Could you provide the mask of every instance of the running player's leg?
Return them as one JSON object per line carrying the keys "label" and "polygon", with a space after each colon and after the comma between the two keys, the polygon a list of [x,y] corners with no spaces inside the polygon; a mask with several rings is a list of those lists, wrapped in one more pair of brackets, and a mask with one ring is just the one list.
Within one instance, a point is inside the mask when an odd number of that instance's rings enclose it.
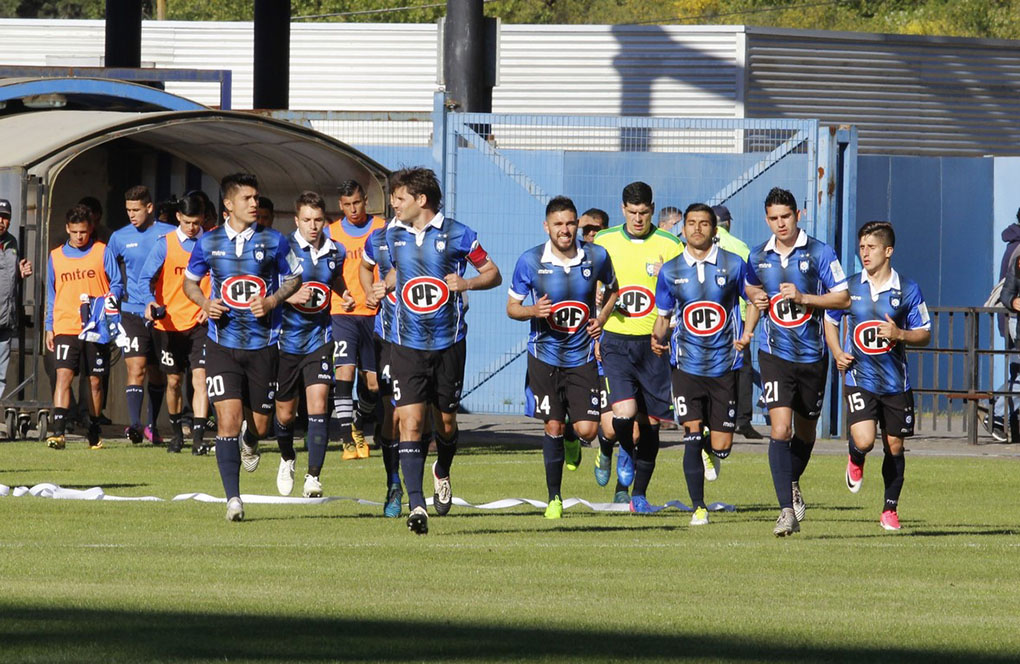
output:
{"label": "running player's leg", "polygon": [[379,387],[377,377],[377,366],[374,339],[374,316],[351,316],[355,323],[356,333],[358,372],[358,396],[357,407],[353,417],[351,433],[355,443],[358,458],[369,458],[370,452],[364,434],[366,423],[373,419],[379,398]]}
{"label": "running player's leg", "polygon": [[858,493],[863,482],[863,474],[866,455],[873,449],[877,435],[878,425],[877,421],[879,404],[876,396],[858,387],[846,386],[844,396],[848,409],[848,420],[850,435],[848,446],[848,461],[845,474],[846,487],[853,493]]}
{"label": "running player's leg", "polygon": [[237,358],[240,351],[233,351],[210,340],[206,346],[207,393],[210,401],[215,409],[217,432],[215,443],[216,460],[227,500],[240,497],[239,476],[241,464],[240,442],[239,440],[244,413],[242,400],[244,384],[243,368]]}
{"label": "running player's leg", "polygon": [[[126,384],[125,392],[128,411],[129,425],[125,435],[135,444],[142,442],[143,438],[142,411],[142,405],[144,397],[143,385],[146,373],[147,359],[144,355],[130,354],[136,352],[129,349],[125,352]],[[129,342],[136,345],[138,337],[129,334]]]}
{"label": "running player's leg", "polygon": [[353,316],[332,315],[332,335],[334,342],[334,354],[335,378],[332,418],[334,422],[334,431],[344,448],[342,456],[343,460],[357,459],[357,449],[351,436],[354,411],[353,392],[357,366],[357,331]]}
{"label": "running player's leg", "polygon": [[546,363],[529,353],[527,357],[527,366],[525,396],[526,400],[526,414],[544,422],[544,433],[542,447],[548,498],[548,506],[545,513],[546,518],[560,518],[562,514],[561,488],[565,456],[564,451],[564,442],[565,422],[567,415],[566,405],[561,397],[565,381],[563,375],[564,369]]}
{"label": "running player's leg", "polygon": [[798,483],[809,462],[816,438],[817,421],[820,416],[826,384],[828,361],[824,359],[814,363],[794,363],[798,390],[793,403],[794,410],[793,433],[791,442],[793,481]]}
{"label": "running player's leg", "polygon": [[703,389],[704,385],[697,376],[675,369],[671,373],[673,404],[673,411],[683,427],[684,433],[684,447],[683,468],[690,498],[696,511],[706,507],[704,500],[705,468],[702,454],[705,448],[704,425],[707,412],[706,403],[708,395]]}
{"label": "running player's leg", "polygon": [[393,518],[399,517],[401,513],[403,492],[401,486],[399,471],[399,453],[398,449],[399,431],[394,413],[392,383],[390,373],[390,344],[377,335],[374,339],[374,345],[379,381],[379,394],[381,415],[377,419],[374,437],[382,451],[383,463],[386,480],[386,497],[384,505],[384,515]]}
{"label": "running player's leg", "polygon": [[399,460],[410,507],[412,511],[419,507],[425,510],[425,501],[422,486],[427,448],[422,442],[422,435],[427,413],[428,404],[432,401],[430,386],[431,369],[430,353],[394,344],[391,347],[391,364],[393,397],[395,404],[395,415],[398,421],[400,441],[398,445]]}
{"label": "running player's leg", "polygon": [[99,420],[103,401],[103,378],[109,371],[109,346],[105,344],[84,343],[84,371],[88,374],[89,384],[88,406],[89,420],[86,437],[90,449],[102,449],[101,429]]}
{"label": "running player's leg", "polygon": [[73,335],[56,335],[53,340],[53,352],[55,371],[52,422],[52,433],[47,439],[47,446],[53,449],[64,449],[66,424],[70,408],[72,392],[71,386],[75,376],[79,370],[83,348],[83,342]]}
{"label": "running player's leg", "polygon": [[770,354],[759,351],[759,364],[762,378],[764,399],[769,410],[771,431],[768,452],[769,464],[777,499],[781,510],[793,509],[793,494],[792,490],[793,476],[790,444],[793,434],[793,382],[785,365],[791,364]]}
{"label": "running player's leg", "polygon": [[450,470],[457,451],[459,432],[457,421],[457,412],[459,408],[463,384],[464,369],[466,358],[466,341],[461,340],[448,348],[435,354],[437,358],[433,371],[434,397],[432,403],[439,414],[439,418],[434,420],[437,457],[433,466],[434,492],[434,506],[438,515],[446,515],[452,505],[452,490],[450,482]]}
{"label": "running player's leg", "polygon": [[201,325],[191,330],[191,350],[189,356],[189,362],[191,369],[191,380],[193,388],[192,403],[192,437],[193,441],[192,450],[192,455],[203,455],[208,453],[208,448],[205,439],[209,410],[209,398],[206,387],[206,327]]}
{"label": "running player's leg", "polygon": [[904,439],[914,435],[914,406],[912,390],[902,393],[880,396],[879,420],[882,428],[885,453],[882,471],[885,487],[883,512],[879,523],[887,530],[899,530],[898,505],[904,479],[905,470]]}
{"label": "running player's leg", "polygon": [[329,384],[324,382],[308,385],[305,390],[308,415],[308,424],[306,438],[306,447],[308,451],[308,471],[306,476],[304,493],[305,497],[313,497],[317,491],[321,497],[322,490],[320,478],[325,459],[328,439],[327,417],[329,393]]}
{"label": "running player's leg", "polygon": [[655,355],[651,348],[650,344],[646,342],[632,348],[637,380],[640,386],[639,404],[641,415],[637,420],[640,442],[636,447],[636,453],[633,496],[646,496],[649,483],[653,474],[660,445],[659,435],[660,431],[659,422],[671,420],[673,416],[671,409],[670,366],[667,357]]}
{"label": "running player's leg", "polygon": [[188,352],[190,343],[185,333],[153,330],[153,335],[160,363],[166,375],[166,403],[173,436],[167,448],[168,453],[177,453],[181,451],[184,442],[182,425],[183,397],[183,386],[186,375]]}
{"label": "running player's leg", "polygon": [[147,410],[147,419],[148,423],[143,433],[148,440],[154,444],[161,445],[163,441],[158,431],[157,423],[165,396],[166,386],[166,377],[155,357],[151,354],[147,368],[147,395],[148,399]]}
{"label": "running player's leg", "polygon": [[301,373],[301,363],[304,356],[281,352],[279,361],[275,402],[276,438],[281,457],[277,479],[277,487],[280,495],[290,495],[293,488],[296,456],[293,440],[294,434],[293,429],[298,403],[298,397],[303,385]]}

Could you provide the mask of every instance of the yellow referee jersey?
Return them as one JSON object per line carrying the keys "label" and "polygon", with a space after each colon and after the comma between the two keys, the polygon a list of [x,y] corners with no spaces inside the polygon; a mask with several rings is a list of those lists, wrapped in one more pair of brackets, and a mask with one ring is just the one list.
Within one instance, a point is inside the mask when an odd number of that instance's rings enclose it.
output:
{"label": "yellow referee jersey", "polygon": [[650,335],[657,315],[655,304],[656,263],[665,263],[681,254],[682,246],[678,238],[670,233],[657,229],[640,239],[632,238],[625,230],[625,224],[598,232],[593,242],[605,248],[610,256],[619,286],[619,295],[615,309],[604,327],[606,331],[626,335]]}

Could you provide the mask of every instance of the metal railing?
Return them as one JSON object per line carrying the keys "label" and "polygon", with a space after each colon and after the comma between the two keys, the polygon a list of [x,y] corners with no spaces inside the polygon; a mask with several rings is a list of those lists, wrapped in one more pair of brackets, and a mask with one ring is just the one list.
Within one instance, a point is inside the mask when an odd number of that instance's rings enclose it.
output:
{"label": "metal railing", "polygon": [[[1006,309],[997,307],[935,307],[930,310],[932,326],[930,344],[926,347],[910,347],[907,352],[915,401],[915,423],[918,433],[965,433],[969,444],[977,444],[983,402],[999,397],[1020,396],[1016,393],[998,388],[1008,378],[1010,361],[1020,361],[1017,349],[1005,348],[998,329],[998,317],[1006,315]],[[1006,429],[1016,438],[1016,422],[1009,422],[1011,408],[1006,408]]]}

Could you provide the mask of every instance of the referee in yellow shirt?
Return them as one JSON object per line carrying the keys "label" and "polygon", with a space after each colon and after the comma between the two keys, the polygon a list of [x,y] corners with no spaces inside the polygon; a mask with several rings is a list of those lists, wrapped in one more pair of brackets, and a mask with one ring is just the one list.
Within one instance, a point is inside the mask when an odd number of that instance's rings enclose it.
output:
{"label": "referee in yellow shirt", "polygon": [[[600,232],[593,241],[607,250],[616,270],[619,290],[616,307],[605,326],[599,349],[613,414],[613,428],[621,447],[617,465],[617,502],[626,497],[627,487],[634,484],[629,506],[633,513],[646,513],[653,511],[645,496],[659,448],[658,420],[672,420],[670,397],[670,369],[667,357],[654,355],[651,345],[651,333],[657,314],[654,296],[657,276],[662,264],[680,255],[682,247],[676,236],[656,228],[652,221],[654,211],[653,192],[649,185],[641,181],[628,184],[622,191],[622,211],[626,223]],[[638,425],[639,443],[635,452],[633,429],[635,421]],[[605,451],[601,451],[599,461],[607,463]]]}

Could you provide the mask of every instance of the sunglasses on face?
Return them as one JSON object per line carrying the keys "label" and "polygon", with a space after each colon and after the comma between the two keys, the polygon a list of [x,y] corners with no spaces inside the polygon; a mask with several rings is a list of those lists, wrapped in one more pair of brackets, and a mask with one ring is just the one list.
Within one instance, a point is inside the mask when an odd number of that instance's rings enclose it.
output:
{"label": "sunglasses on face", "polygon": [[586,226],[580,228],[581,234],[584,235],[594,234],[600,231],[602,227],[596,226]]}

